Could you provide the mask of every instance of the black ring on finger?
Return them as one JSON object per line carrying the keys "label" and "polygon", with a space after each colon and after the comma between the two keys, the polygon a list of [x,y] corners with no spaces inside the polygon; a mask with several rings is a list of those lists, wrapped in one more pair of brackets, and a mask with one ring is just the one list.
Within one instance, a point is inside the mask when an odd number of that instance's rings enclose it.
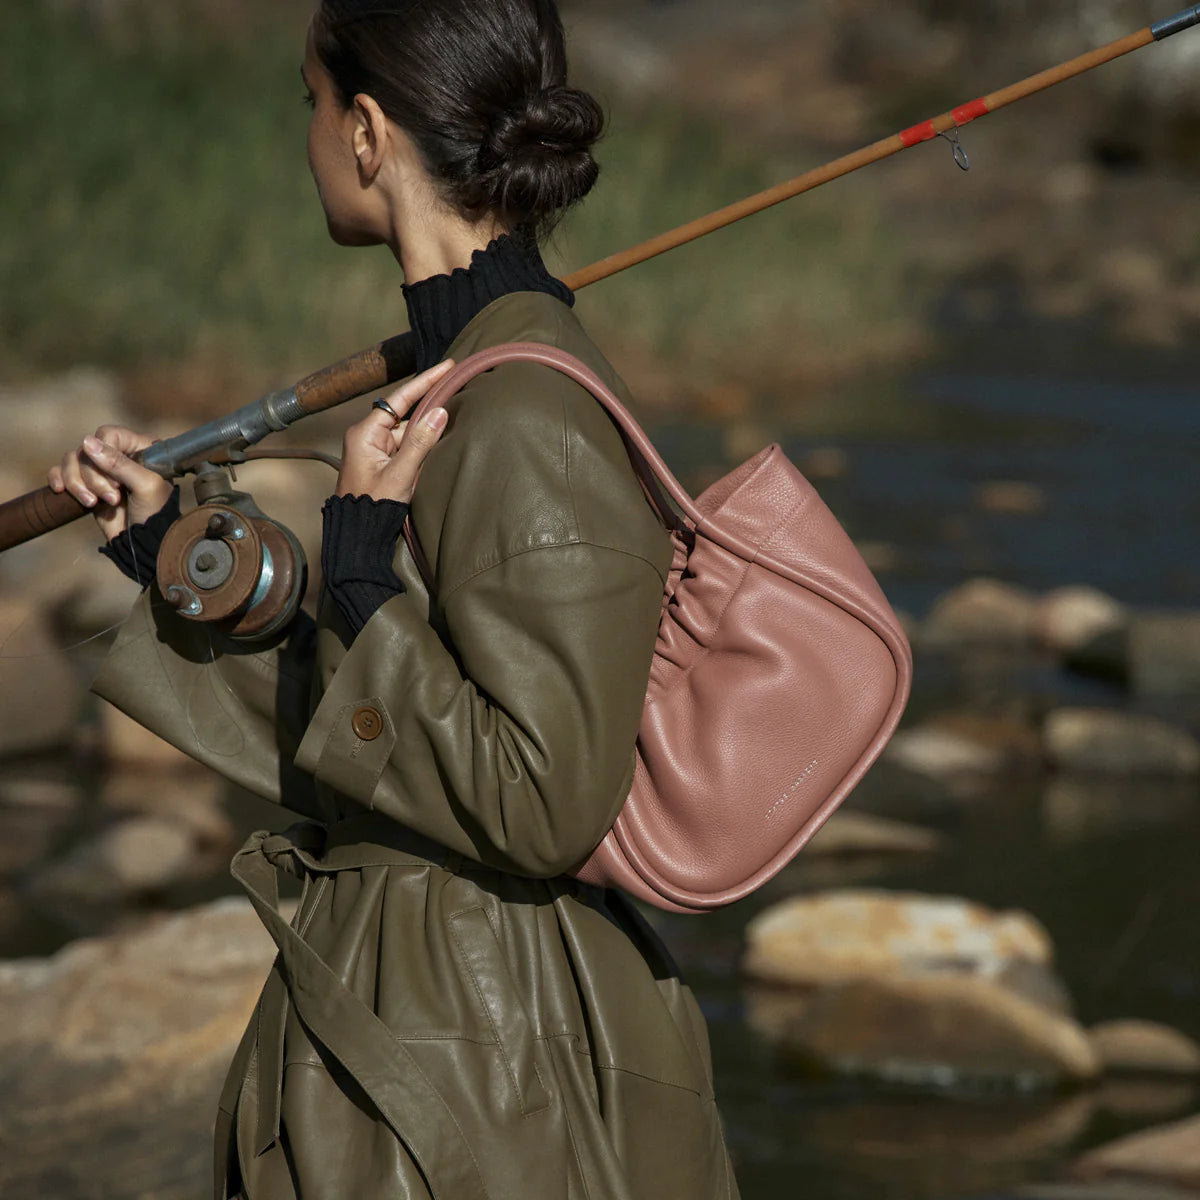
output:
{"label": "black ring on finger", "polygon": [[371,407],[382,411],[386,413],[398,423],[402,420],[385,398],[378,398],[372,402]]}

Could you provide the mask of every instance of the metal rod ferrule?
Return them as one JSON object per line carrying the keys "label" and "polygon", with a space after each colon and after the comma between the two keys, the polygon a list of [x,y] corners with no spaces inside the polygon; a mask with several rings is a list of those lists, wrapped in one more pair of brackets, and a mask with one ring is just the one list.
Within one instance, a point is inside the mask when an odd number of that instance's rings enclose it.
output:
{"label": "metal rod ferrule", "polygon": [[269,394],[233,412],[178,435],[155,443],[145,449],[138,458],[141,464],[170,480],[203,461],[222,448],[241,449],[256,444],[271,433],[284,429],[307,414],[296,398],[294,388]]}
{"label": "metal rod ferrule", "polygon": [[1160,41],[1177,33],[1200,24],[1200,3],[1170,17],[1151,25],[1151,31],[1155,41]]}

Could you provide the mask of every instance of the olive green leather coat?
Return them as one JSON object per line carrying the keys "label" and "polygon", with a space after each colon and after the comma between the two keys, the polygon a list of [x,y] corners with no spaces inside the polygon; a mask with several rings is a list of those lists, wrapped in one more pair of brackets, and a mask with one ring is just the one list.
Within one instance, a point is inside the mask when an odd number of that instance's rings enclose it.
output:
{"label": "olive green leather coat", "polygon": [[[242,785],[310,819],[280,835],[256,834],[232,866],[281,951],[229,1073],[216,1122],[216,1196],[254,1200],[436,1197],[441,1200],[706,1200],[737,1195],[714,1101],[705,1021],[665,949],[626,898],[564,877],[607,832],[626,795],[672,545],[641,494],[621,438],[602,407],[579,386],[545,367],[508,363],[477,379],[449,403],[449,427],[424,464],[411,512],[435,580],[431,598],[402,540],[394,563],[408,590],[387,602],[354,639],[326,595],[315,623],[299,619],[277,644],[249,651],[178,617],[151,587],[133,610],[93,688],[181,749]],[[544,294],[510,293],[480,312],[449,349],[455,359],[509,340],[549,342],[581,358],[622,395],[622,386],[567,306]],[[276,868],[303,878],[302,901],[290,924],[277,914]]]}

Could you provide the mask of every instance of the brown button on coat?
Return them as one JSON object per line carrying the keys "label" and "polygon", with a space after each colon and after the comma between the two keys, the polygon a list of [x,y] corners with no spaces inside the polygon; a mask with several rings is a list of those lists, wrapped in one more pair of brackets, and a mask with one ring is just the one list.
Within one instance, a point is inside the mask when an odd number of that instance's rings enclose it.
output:
{"label": "brown button on coat", "polygon": [[[642,495],[618,432],[600,405],[576,384],[536,364],[506,364],[480,377],[448,403],[449,427],[424,464],[411,511],[435,580],[430,596],[402,540],[394,563],[408,590],[385,604],[354,639],[326,596],[315,627],[300,619],[274,644],[250,650],[179,618],[151,588],[137,605],[94,685],[96,691],[188,753],[246,787],[310,818],[282,835],[256,834],[233,866],[280,950],[229,1074],[216,1122],[216,1196],[266,1200],[411,1200],[727,1200],[737,1194],[714,1101],[706,1024],[665,949],[628,900],[563,876],[604,836],[625,798],[672,546]],[[542,341],[576,354],[623,396],[623,387],[567,306],[544,294],[510,293],[477,315],[449,350],[454,359],[508,341]],[[302,902],[290,925],[277,912],[276,869],[303,878]]]}

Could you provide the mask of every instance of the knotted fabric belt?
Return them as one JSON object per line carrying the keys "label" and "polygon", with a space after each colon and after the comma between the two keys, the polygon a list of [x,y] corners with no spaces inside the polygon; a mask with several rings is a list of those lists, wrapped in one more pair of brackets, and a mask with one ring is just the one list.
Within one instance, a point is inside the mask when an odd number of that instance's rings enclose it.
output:
{"label": "knotted fabric belt", "polygon": [[[324,1047],[359,1085],[423,1173],[435,1195],[464,1200],[486,1200],[487,1194],[477,1159],[451,1108],[403,1044],[367,1005],[352,992],[279,912],[278,868],[301,877],[326,875],[370,865],[444,866],[454,871],[462,862],[460,856],[375,814],[366,813],[327,827],[308,822],[295,825],[282,834],[254,833],[235,857],[231,868],[280,951],[231,1067],[221,1099],[216,1144],[216,1196],[222,1200],[235,1117],[238,1131],[251,1131],[255,1156],[269,1147],[279,1136],[286,1008],[291,1003],[310,1037]],[[257,1112],[237,1112],[248,1101]]]}

